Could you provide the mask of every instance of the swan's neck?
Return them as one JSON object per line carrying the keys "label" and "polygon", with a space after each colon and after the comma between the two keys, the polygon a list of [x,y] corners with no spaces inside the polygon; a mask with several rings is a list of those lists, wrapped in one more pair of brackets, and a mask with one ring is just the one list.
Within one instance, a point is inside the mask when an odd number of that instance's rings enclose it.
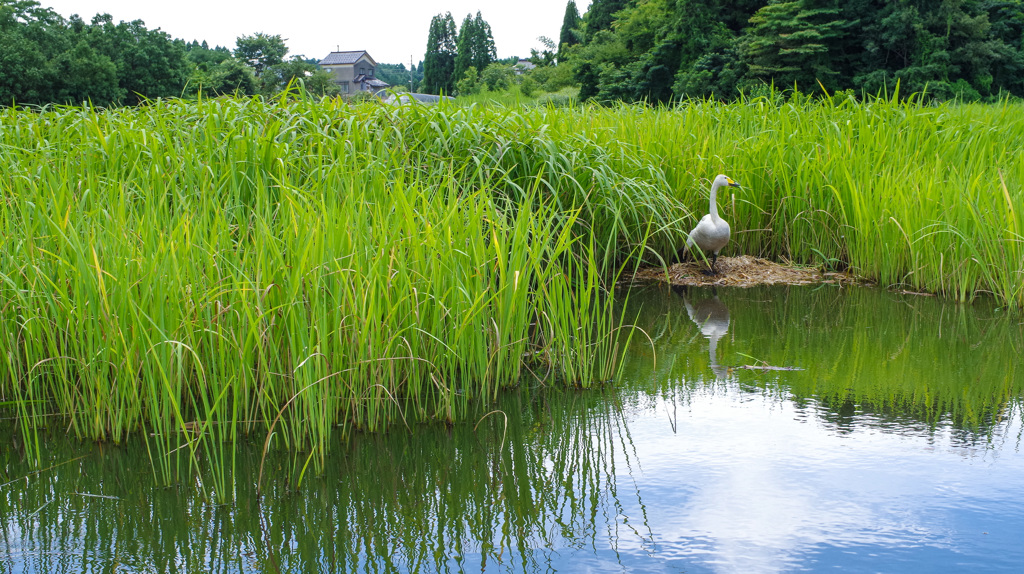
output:
{"label": "swan's neck", "polygon": [[709,213],[712,219],[716,220],[720,219],[717,208],[717,192],[720,186],[720,184],[716,181],[713,185],[711,189],[710,196],[710,200]]}

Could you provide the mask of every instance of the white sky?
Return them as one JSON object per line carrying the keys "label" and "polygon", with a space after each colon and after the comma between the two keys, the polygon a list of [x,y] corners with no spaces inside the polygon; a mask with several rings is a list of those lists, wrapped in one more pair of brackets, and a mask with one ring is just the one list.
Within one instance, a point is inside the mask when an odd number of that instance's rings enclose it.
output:
{"label": "white sky", "polygon": [[[458,28],[467,14],[479,12],[491,26],[499,58],[512,56],[529,57],[531,48],[544,49],[536,37],[544,35],[557,41],[568,0],[443,0],[363,0],[359,1],[291,0],[286,2],[259,0],[179,0],[167,2],[154,2],[135,0],[38,0],[42,6],[50,8],[65,17],[78,13],[87,23],[98,13],[109,13],[115,22],[142,19],[148,29],[159,28],[177,39],[207,41],[211,47],[219,45],[234,49],[236,37],[261,32],[281,35],[289,49],[289,54],[321,59],[333,50],[367,50],[378,63],[409,64],[410,56],[418,63],[424,55],[431,18],[438,13],[451,12]],[[591,0],[575,0],[582,16]]]}

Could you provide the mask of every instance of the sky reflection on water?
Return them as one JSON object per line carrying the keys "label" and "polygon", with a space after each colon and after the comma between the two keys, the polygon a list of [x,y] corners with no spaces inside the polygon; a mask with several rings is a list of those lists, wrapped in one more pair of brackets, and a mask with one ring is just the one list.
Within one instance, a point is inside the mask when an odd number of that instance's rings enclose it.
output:
{"label": "sky reflection on water", "polygon": [[935,433],[895,431],[870,423],[869,417],[851,432],[837,432],[818,418],[805,416],[792,404],[741,391],[735,382],[689,396],[677,418],[675,434],[665,416],[673,406],[664,400],[627,414],[634,467],[642,470],[618,477],[619,485],[634,481],[644,508],[632,507],[622,513],[633,518],[644,514],[653,534],[654,561],[662,561],[669,572],[674,563],[687,571],[736,572],[780,572],[827,569],[896,571],[903,569],[885,561],[907,560],[923,571],[971,571],[972,565],[985,564],[990,568],[1024,564],[1021,552],[1024,459],[1019,451],[1020,421],[999,431],[1012,442],[979,449],[953,443],[950,430]]}

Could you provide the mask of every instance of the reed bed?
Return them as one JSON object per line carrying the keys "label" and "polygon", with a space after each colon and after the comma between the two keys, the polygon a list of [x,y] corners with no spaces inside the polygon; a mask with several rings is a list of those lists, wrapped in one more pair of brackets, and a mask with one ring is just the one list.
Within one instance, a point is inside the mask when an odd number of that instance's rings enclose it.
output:
{"label": "reed bed", "polygon": [[[543,115],[450,106],[357,106],[290,93],[277,100],[158,101],[136,109],[100,110],[68,108],[0,111],[0,162],[6,167],[0,189],[0,403],[13,402],[27,437],[57,413],[60,427],[82,437],[120,441],[136,430],[147,432],[155,466],[169,479],[180,469],[161,466],[182,446],[218,466],[230,466],[233,450],[223,446],[252,433],[290,449],[310,449],[310,460],[321,460],[333,433],[429,420],[460,420],[471,401],[490,401],[529,368],[549,381],[583,387],[615,378],[618,361],[612,298],[607,295],[621,262],[645,247],[654,212],[675,218],[661,173],[620,146],[599,145],[582,133],[556,140],[547,133]],[[26,451],[38,454],[35,438],[28,438]],[[668,233],[668,221],[652,225]]]}
{"label": "reed bed", "polygon": [[[707,213],[707,181],[724,171],[744,186],[719,199],[719,208],[733,228],[732,242],[723,255],[747,254],[854,272],[885,285],[938,293],[961,302],[989,293],[1013,310],[1024,306],[1024,131],[1024,103],[920,105],[914,99],[858,101],[846,95],[816,99],[772,96],[734,103],[690,102],[671,108],[622,107],[605,110],[593,108],[547,114],[555,134],[588,133],[600,141],[627,140],[664,175],[676,198],[694,214]],[[665,259],[680,244],[651,243]]]}
{"label": "reed bed", "polygon": [[427,420],[460,420],[471,401],[489,401],[530,368],[545,380],[580,386],[613,379],[621,366],[617,328],[628,320],[615,314],[610,288],[625,268],[669,262],[706,204],[706,180],[723,171],[745,186],[718,203],[735,230],[728,251],[844,269],[890,284],[940,292],[963,302],[988,291],[1012,309],[1024,305],[1024,158],[1024,115],[1021,104],[923,106],[910,101],[768,97],[735,103],[691,102],[670,108],[576,106],[567,108],[488,105],[388,106],[313,99],[293,90],[274,100],[155,101],[141,107],[112,110],[66,108],[0,109],[0,405],[13,405],[27,437],[51,419],[80,437],[120,440],[135,430],[150,432],[155,466],[182,445],[218,463],[228,463],[233,452],[221,446],[253,432],[289,449],[311,448],[310,461],[321,458],[333,433]]}

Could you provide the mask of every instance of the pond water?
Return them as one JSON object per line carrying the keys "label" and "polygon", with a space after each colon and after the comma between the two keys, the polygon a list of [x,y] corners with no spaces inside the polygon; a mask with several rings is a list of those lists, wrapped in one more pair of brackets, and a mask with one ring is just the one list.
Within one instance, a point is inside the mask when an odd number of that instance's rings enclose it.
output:
{"label": "pond water", "polygon": [[157,488],[143,440],[118,446],[49,439],[41,472],[22,461],[13,430],[0,435],[0,572],[612,572],[1024,572],[1024,463],[1022,418],[1024,329],[1023,321],[984,304],[968,306],[869,289],[826,286],[707,291],[653,287],[632,291],[628,304],[644,333],[634,334],[621,385],[582,391],[543,391],[530,383],[502,398],[498,413],[479,412],[480,425],[427,426],[359,436],[336,446],[321,475],[300,477],[305,455],[276,453],[265,464],[262,498],[254,495],[262,444],[244,445],[235,450],[234,504],[216,505],[209,497],[211,478],[200,473],[173,487]]}

